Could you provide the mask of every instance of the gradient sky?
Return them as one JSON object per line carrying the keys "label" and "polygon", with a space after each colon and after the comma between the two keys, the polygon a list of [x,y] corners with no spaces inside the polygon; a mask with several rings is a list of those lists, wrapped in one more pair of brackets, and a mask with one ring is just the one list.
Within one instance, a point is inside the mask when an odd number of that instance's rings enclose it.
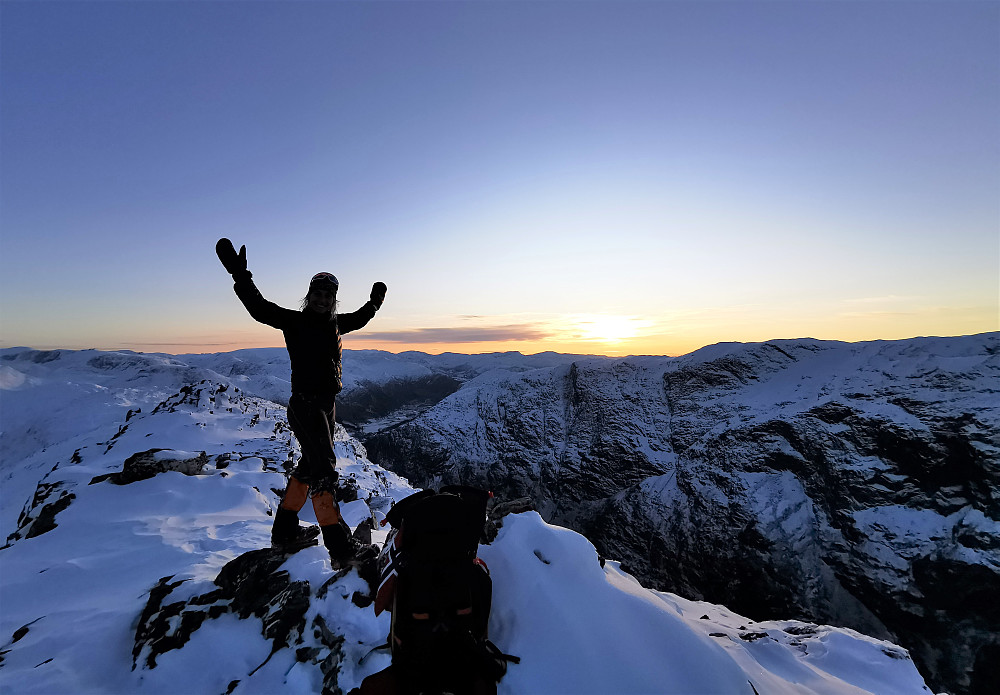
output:
{"label": "gradient sky", "polygon": [[281,334],[250,320],[213,252],[219,236],[247,246],[250,268],[266,298],[297,307],[312,273],[328,269],[341,279],[341,310],[358,308],[376,279],[389,286],[385,307],[366,329],[345,339],[347,348],[677,355],[710,343],[804,337],[858,341],[1000,330],[1000,2],[23,2],[3,0],[0,17],[0,346],[125,348],[180,353],[281,345]]}

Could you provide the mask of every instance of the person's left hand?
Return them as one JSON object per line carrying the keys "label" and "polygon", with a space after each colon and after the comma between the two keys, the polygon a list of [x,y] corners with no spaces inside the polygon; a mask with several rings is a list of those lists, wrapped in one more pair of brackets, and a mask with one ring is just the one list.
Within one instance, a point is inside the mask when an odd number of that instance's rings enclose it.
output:
{"label": "person's left hand", "polygon": [[372,288],[370,298],[373,304],[378,308],[380,308],[384,300],[387,290],[387,286],[382,282],[375,282]]}

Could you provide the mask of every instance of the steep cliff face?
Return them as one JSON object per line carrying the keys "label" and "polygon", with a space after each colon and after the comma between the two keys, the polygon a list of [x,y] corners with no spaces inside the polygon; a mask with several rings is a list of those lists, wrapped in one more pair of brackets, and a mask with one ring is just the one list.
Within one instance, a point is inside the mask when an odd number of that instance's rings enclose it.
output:
{"label": "steep cliff face", "polygon": [[911,649],[933,685],[956,693],[993,691],[997,675],[989,655],[1000,649],[1000,612],[984,597],[997,595],[1000,582],[1000,335],[851,344],[809,340],[713,346],[684,357],[587,361],[521,373],[483,373],[415,420],[380,432],[366,440],[373,459],[423,485],[454,481],[488,486],[504,496],[531,495],[547,518],[585,532],[599,549],[657,588],[725,604],[754,617],[790,615],[854,627],[867,633],[894,637]]}
{"label": "steep cliff face", "polygon": [[658,371],[636,363],[583,360],[566,366],[515,373],[500,371],[486,373],[466,383],[463,388],[414,421],[381,432],[367,440],[372,455],[390,460],[400,473],[435,483],[478,482],[507,497],[531,496],[548,516],[565,521],[587,516],[587,510],[636,483],[671,470],[674,459],[669,439],[669,416]]}

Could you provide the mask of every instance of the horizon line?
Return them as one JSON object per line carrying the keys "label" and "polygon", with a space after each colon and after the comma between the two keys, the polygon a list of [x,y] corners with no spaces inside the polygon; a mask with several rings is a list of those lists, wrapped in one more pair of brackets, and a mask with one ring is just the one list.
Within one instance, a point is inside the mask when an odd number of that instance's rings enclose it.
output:
{"label": "horizon line", "polygon": [[[671,355],[667,353],[645,353],[611,354],[604,352],[588,353],[548,349],[531,352],[498,349],[463,352],[449,349],[436,352],[412,348],[397,350],[363,347],[344,347],[344,352],[380,352],[396,355],[413,352],[431,355],[456,354],[463,355],[518,354],[526,356],[548,354],[615,359],[634,357],[679,357],[711,346],[739,344],[752,345],[780,342],[808,341],[853,344],[884,342],[903,342],[911,340],[958,338],[979,336],[1000,335],[1000,330],[955,335],[916,335],[903,338],[882,338],[855,340],[816,338],[808,336],[773,338],[762,340],[721,340],[699,346],[689,351]],[[206,347],[212,343],[133,343],[128,347],[72,347],[49,345],[0,345],[0,351],[27,350],[42,352],[64,351],[75,352],[93,351],[98,352],[131,352],[141,354],[197,355],[227,353],[254,350],[286,350],[285,345],[274,345],[247,347],[235,347],[231,349],[176,352],[136,349],[142,346],[180,346]]]}

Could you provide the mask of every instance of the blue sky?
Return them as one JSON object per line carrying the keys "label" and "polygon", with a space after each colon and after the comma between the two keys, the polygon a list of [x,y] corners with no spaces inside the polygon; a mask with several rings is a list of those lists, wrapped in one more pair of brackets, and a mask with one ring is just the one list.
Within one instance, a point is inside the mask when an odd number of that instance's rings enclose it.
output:
{"label": "blue sky", "polygon": [[252,322],[240,306],[212,249],[221,235],[247,246],[251,269],[265,297],[295,307],[311,274],[327,269],[340,277],[342,310],[359,307],[376,279],[390,286],[384,309],[348,346],[427,350],[678,354],[711,342],[807,336],[848,340],[963,334],[1000,329],[1000,2],[9,2],[0,8],[0,346],[131,348],[146,351],[197,352],[280,344],[280,334]]}

